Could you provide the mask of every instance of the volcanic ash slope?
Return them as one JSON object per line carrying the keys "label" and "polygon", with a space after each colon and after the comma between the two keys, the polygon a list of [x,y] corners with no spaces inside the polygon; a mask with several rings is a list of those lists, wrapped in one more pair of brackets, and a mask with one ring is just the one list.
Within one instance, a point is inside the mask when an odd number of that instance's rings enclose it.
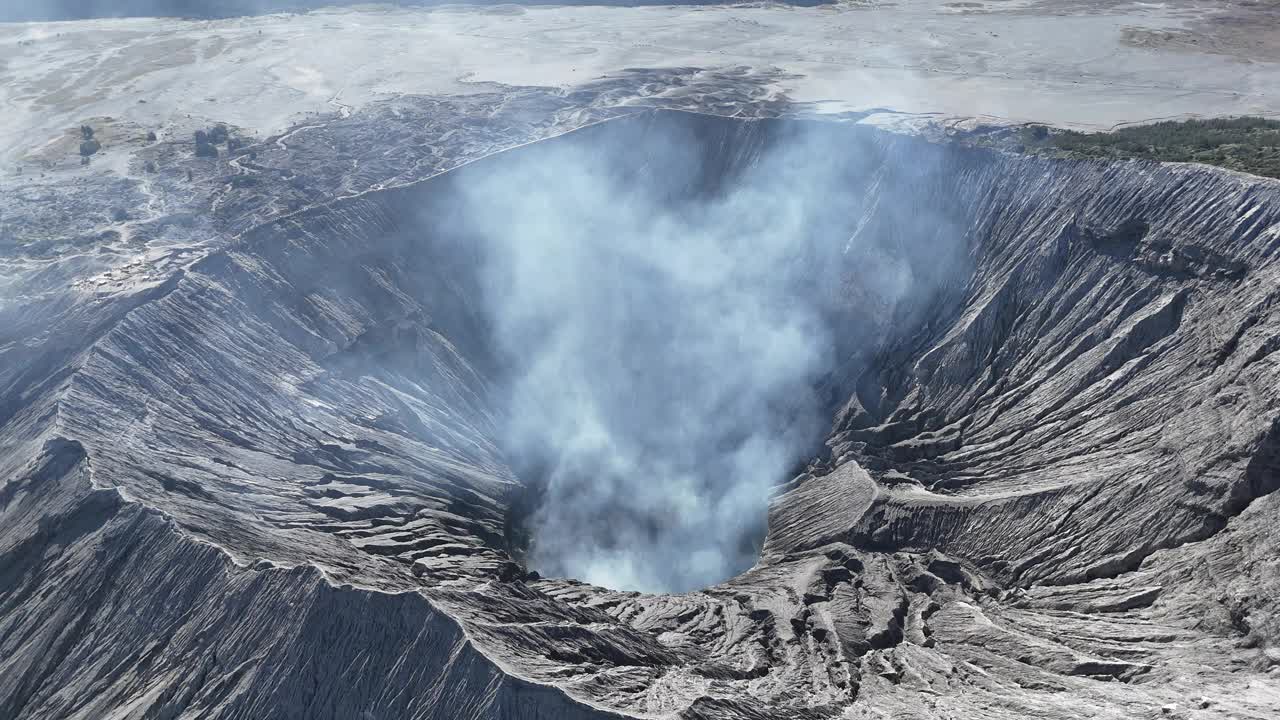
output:
{"label": "volcanic ash slope", "polygon": [[[513,559],[509,520],[524,491],[499,445],[498,363],[489,349],[470,259],[438,231],[452,187],[503,167],[505,153],[429,179],[331,201],[257,226],[198,261],[115,296],[63,289],[37,273],[26,278],[25,318],[0,339],[0,718],[437,718],[1276,717],[1280,710],[1280,569],[1277,564],[1280,467],[1280,183],[1197,166],[1053,161],[983,152],[836,123],[808,124],[865,168],[844,188],[856,249],[812,259],[843,355],[827,382],[834,416],[825,449],[775,495],[761,561],[744,575],[699,592],[655,596],[529,576]],[[701,139],[696,174],[640,173],[641,181],[682,184],[695,194],[728,181],[801,121],[729,119],[645,110],[514,151],[579,142],[638,161],[675,126]],[[925,280],[923,296],[893,297],[867,289],[874,270],[891,267]]]}

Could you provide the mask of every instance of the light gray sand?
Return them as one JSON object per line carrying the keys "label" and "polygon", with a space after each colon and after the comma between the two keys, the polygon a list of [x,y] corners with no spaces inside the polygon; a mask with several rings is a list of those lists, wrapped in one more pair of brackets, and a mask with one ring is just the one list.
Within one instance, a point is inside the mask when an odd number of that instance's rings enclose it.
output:
{"label": "light gray sand", "polygon": [[816,103],[824,110],[883,108],[948,117],[981,117],[1094,128],[1185,115],[1270,114],[1280,112],[1280,63],[1268,38],[1268,14],[1237,23],[1221,3],[1210,7],[1171,3],[1090,4],[968,3],[907,0],[903,2],[806,8],[770,5],[719,7],[500,7],[402,10],[370,7],[214,21],[143,19],[0,25],[0,156],[6,163],[56,139],[88,118],[107,117],[151,128],[216,119],[265,133],[281,130],[309,113],[344,111],[381,96],[405,93],[458,93],[480,82],[567,87],[627,68],[744,66],[787,74],[775,87],[797,101]]}

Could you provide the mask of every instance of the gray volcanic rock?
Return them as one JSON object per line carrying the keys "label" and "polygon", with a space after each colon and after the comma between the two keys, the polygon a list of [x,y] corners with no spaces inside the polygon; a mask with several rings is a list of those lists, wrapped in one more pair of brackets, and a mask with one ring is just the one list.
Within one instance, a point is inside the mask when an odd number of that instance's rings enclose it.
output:
{"label": "gray volcanic rock", "polygon": [[[241,188],[189,226],[151,230],[190,239],[190,260],[98,293],[68,283],[98,270],[73,244],[5,245],[12,258],[0,348],[0,718],[442,718],[1275,717],[1280,711],[1280,576],[1276,488],[1280,484],[1279,279],[1280,183],[1198,166],[1054,161],[986,152],[829,121],[729,118],[644,109],[503,153],[471,150],[375,186],[330,190],[294,212]],[[517,520],[528,491],[501,444],[503,361],[492,352],[472,251],[450,204],[457,186],[571,143],[616,155],[638,182],[696,195],[730,183],[781,138],[800,129],[858,163],[834,212],[855,242],[797,249],[837,338],[838,359],[822,384],[833,420],[823,448],[772,498],[760,561],[739,577],[690,594],[644,594],[525,574]],[[644,162],[673,126],[699,137],[700,156],[683,176]],[[914,278],[909,296],[881,286],[893,272]],[[332,130],[373,133],[376,113]],[[563,130],[601,118],[560,116]]]}

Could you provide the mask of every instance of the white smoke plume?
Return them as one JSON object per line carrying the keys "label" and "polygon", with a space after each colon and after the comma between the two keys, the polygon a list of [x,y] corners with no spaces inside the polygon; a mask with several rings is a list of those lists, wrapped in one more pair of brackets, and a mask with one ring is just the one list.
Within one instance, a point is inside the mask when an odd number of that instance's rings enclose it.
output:
{"label": "white smoke plume", "polygon": [[[459,192],[457,212],[482,248],[481,285],[499,355],[510,371],[506,446],[525,480],[544,484],[544,494],[531,518],[530,567],[548,575],[569,576],[621,590],[675,591],[707,586],[748,568],[757,556],[771,487],[787,478],[821,438],[825,418],[813,388],[837,358],[823,299],[830,297],[838,263],[857,230],[858,213],[848,177],[866,175],[857,147],[832,148],[831,138],[798,130],[767,141],[747,123],[731,149],[706,149],[726,138],[701,136],[675,122],[659,131],[647,126],[643,139],[611,130],[609,148],[593,142],[554,142],[503,160],[499,172],[471,173]],[[899,266],[876,277],[878,282],[900,287]]]}

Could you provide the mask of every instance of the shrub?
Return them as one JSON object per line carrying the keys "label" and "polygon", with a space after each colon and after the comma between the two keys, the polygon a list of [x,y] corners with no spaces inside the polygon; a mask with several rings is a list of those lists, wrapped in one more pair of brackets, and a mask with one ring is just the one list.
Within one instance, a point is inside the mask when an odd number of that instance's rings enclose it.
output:
{"label": "shrub", "polygon": [[1206,163],[1271,177],[1280,177],[1280,121],[1254,117],[1239,117],[1205,120],[1171,121],[1128,127],[1112,132],[1088,133],[1065,131],[1049,136],[1049,147],[1068,156],[1111,158],[1141,158],[1164,161]]}

